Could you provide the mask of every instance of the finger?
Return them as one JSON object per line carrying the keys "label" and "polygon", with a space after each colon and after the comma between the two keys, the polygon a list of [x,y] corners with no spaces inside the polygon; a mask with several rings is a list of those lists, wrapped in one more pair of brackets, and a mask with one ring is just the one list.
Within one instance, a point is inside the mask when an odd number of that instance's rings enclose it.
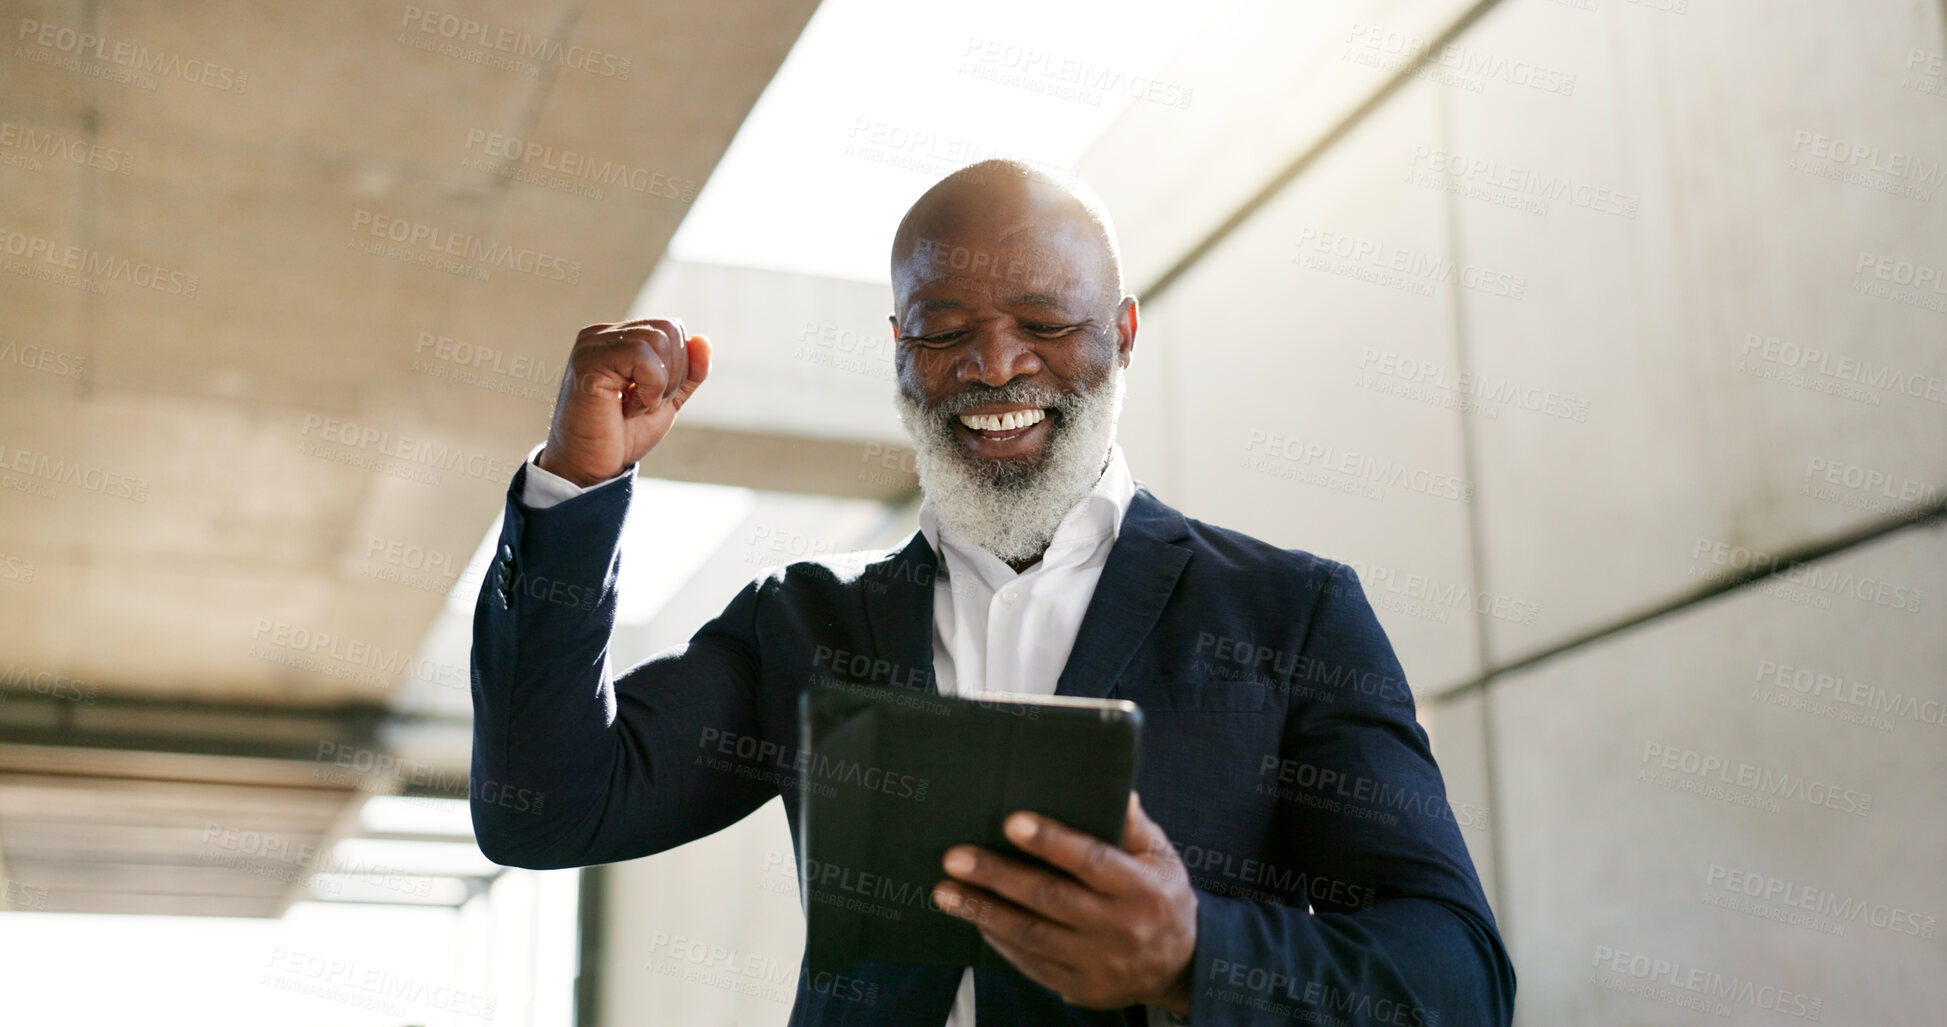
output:
{"label": "finger", "polygon": [[628,337],[625,329],[610,325],[593,325],[582,330],[570,359],[564,382],[571,382],[574,392],[584,395],[624,399],[625,405],[633,398],[629,394],[641,376],[640,365],[646,345],[645,339]]}
{"label": "finger", "polygon": [[651,347],[644,345],[637,352],[630,369],[631,378],[628,384],[628,398],[643,409],[652,411],[659,407],[667,375],[666,367],[660,355]]}
{"label": "finger", "polygon": [[1008,838],[1023,850],[1069,872],[1091,889],[1104,894],[1120,894],[1140,889],[1142,878],[1138,864],[1127,854],[1085,832],[1078,831],[1050,818],[1027,811],[1017,811],[1009,816],[1003,826]]}
{"label": "finger", "polygon": [[647,317],[626,320],[607,326],[625,328],[650,326],[659,327],[674,324],[680,325],[682,322],[678,318]]}
{"label": "finger", "polygon": [[987,889],[960,880],[944,879],[935,883],[931,896],[935,905],[945,914],[983,926],[1003,905],[1018,912],[1018,908]]}
{"label": "finger", "polygon": [[[954,878],[981,886],[1037,914],[1065,924],[1077,924],[1104,915],[1106,901],[1083,885],[1058,874],[973,846],[954,846],[943,863]],[[965,853],[972,861],[963,869],[955,869],[954,855]]]}
{"label": "finger", "polygon": [[666,383],[660,398],[664,403],[673,398],[688,379],[687,340],[687,330],[680,320],[668,319],[663,322],[662,339],[656,346],[658,356],[662,359],[666,372]]}
{"label": "finger", "polygon": [[1188,873],[1178,853],[1160,826],[1150,819],[1141,807],[1139,799],[1133,791],[1131,795],[1130,813],[1125,823],[1123,849],[1134,857],[1137,865],[1151,885],[1159,885],[1167,888],[1188,879]]}
{"label": "finger", "polygon": [[1125,824],[1122,850],[1138,856],[1162,856],[1166,851],[1173,853],[1166,835],[1154,821],[1148,817],[1141,805],[1139,795],[1132,789]]}
{"label": "finger", "polygon": [[[615,370],[628,385],[624,391],[634,391],[633,403],[649,410],[663,402],[694,391],[689,366],[689,337],[683,322],[675,318],[643,318],[610,324],[595,324],[582,329],[579,338],[586,339],[592,336],[627,354],[618,359]],[[655,355],[655,367],[663,373],[658,388],[643,390],[651,382],[640,373],[642,364],[648,363],[644,348]]]}
{"label": "finger", "polygon": [[664,329],[657,322],[619,328],[609,337],[615,347],[611,350],[610,365],[633,391],[633,399],[645,409],[655,409],[671,393],[671,342]]}
{"label": "finger", "polygon": [[935,886],[934,899],[943,912],[974,923],[984,936],[1002,939],[1016,950],[1048,959],[1066,962],[1080,960],[1085,941],[1073,928],[1020,907],[989,891],[960,882],[943,882]]}

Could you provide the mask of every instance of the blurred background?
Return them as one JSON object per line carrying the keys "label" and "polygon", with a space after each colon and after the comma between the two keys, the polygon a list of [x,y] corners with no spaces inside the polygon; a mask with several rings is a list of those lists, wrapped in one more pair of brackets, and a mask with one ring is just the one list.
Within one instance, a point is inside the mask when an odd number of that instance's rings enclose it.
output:
{"label": "blurred background", "polygon": [[0,95],[0,1012],[9,1023],[458,1025],[784,1024],[804,932],[781,804],[678,851],[586,871],[502,870],[479,855],[466,818],[469,612],[510,475],[545,432],[567,348],[585,323],[672,314],[717,343],[713,377],[642,471],[614,648],[629,663],[686,637],[766,564],[896,542],[914,527],[913,466],[893,411],[886,255],[899,215],[942,174],[1004,155],[1096,188],[1115,217],[1142,321],[1120,433],[1136,478],[1190,515],[1352,564],[1406,667],[1465,836],[1518,968],[1520,1024],[1934,1023],[1947,996],[1947,554],[1947,5],[1935,0],[1366,0],[931,4],[790,0],[201,4],[3,0]]}

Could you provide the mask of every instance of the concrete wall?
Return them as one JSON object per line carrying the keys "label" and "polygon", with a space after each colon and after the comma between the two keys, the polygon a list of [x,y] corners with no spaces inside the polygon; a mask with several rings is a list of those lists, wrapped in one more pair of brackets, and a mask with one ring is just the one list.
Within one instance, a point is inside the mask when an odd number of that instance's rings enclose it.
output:
{"label": "concrete wall", "polygon": [[[1523,1025],[1936,1021],[1946,996],[1947,849],[1938,826],[1946,807],[1947,541],[1938,527],[1909,527],[1842,549],[1779,578],[1707,599],[1710,590],[1770,558],[1871,533],[1947,493],[1947,97],[1940,4],[1503,0],[1464,28],[1445,52],[1315,154],[1145,306],[1125,438],[1135,473],[1197,516],[1354,564],[1414,683],[1455,801],[1483,809],[1463,828],[1516,958]],[[1157,276],[1253,193],[1225,168],[1200,178],[1175,148],[1160,177],[1136,158],[1145,139],[1184,138],[1213,167],[1228,153],[1304,155],[1320,138],[1302,80],[1279,70],[1277,41],[1239,34],[1227,48],[1193,49],[1169,75],[1260,83],[1231,95],[1252,110],[1137,111],[1080,168],[1116,211],[1201,213],[1204,232],[1124,226],[1124,241],[1175,240],[1178,250],[1130,258]],[[1333,41],[1308,59],[1357,66],[1397,59],[1438,32],[1402,5],[1343,5],[1322,21]]]}

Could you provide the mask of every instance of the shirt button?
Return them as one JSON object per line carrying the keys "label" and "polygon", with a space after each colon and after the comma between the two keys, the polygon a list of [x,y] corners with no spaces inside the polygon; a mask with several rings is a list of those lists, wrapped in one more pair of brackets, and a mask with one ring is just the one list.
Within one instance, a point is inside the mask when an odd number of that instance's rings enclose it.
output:
{"label": "shirt button", "polygon": [[503,561],[507,561],[511,562],[514,556],[513,551],[510,544],[503,544],[500,551],[500,557]]}
{"label": "shirt button", "polygon": [[1011,604],[1017,602],[1019,598],[1018,593],[1010,591],[1001,592],[1001,598],[1006,602]]}

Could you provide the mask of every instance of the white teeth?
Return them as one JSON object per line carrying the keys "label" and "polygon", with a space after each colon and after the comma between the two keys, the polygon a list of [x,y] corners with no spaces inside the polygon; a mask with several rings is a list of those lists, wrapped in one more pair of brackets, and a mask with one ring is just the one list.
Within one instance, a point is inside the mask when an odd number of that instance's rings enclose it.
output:
{"label": "white teeth", "polygon": [[1031,426],[1045,419],[1045,410],[1037,408],[1000,414],[962,414],[959,419],[963,425],[976,430],[999,431],[1009,431]]}

